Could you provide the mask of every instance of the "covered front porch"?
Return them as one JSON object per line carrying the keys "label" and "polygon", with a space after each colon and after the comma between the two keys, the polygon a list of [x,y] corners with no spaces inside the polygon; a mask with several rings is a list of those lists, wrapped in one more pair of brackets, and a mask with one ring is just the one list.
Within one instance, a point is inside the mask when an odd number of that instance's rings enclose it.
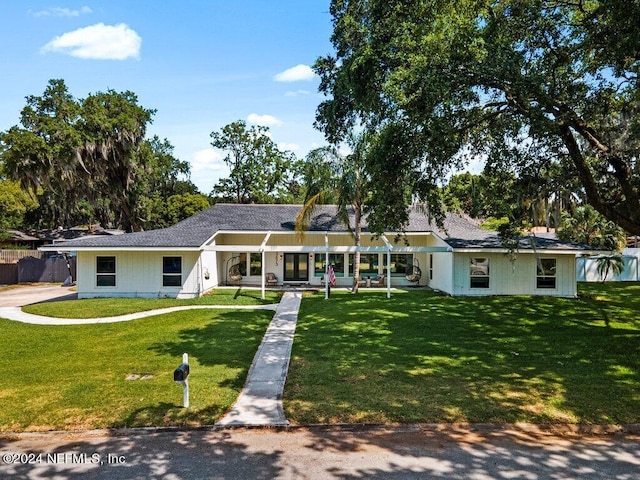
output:
{"label": "covered front porch", "polygon": [[433,276],[434,255],[442,255],[452,251],[450,247],[430,232],[414,233],[404,236],[400,242],[392,242],[388,238],[397,238],[395,234],[378,236],[363,235],[360,247],[353,246],[353,237],[347,233],[321,232],[307,232],[302,238],[291,232],[254,232],[220,231],[210,239],[204,250],[216,253],[219,285],[260,286],[263,297],[267,287],[302,286],[325,288],[325,296],[329,294],[326,279],[328,266],[332,264],[338,287],[350,287],[354,283],[356,251],[360,253],[359,286],[372,286],[386,288],[388,297],[391,297],[391,287],[428,286]]}

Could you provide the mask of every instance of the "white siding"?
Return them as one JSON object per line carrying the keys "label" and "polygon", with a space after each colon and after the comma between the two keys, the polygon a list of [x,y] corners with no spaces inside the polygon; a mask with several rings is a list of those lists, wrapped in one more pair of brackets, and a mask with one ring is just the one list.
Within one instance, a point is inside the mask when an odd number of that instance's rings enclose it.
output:
{"label": "white siding", "polygon": [[[541,258],[554,258],[556,262],[556,288],[552,289],[544,288],[536,288],[537,262],[533,254],[519,252],[513,264],[506,254],[461,253],[455,252],[454,257],[454,271],[455,281],[453,295],[546,295],[568,297],[573,297],[577,295],[576,278],[575,255],[540,255]],[[470,264],[471,258],[489,258],[489,265],[490,273],[489,288],[470,288]]]}
{"label": "white siding", "polygon": [[[433,266],[432,264],[433,277],[429,282],[429,287],[449,294],[453,294],[454,279],[453,274],[453,254],[449,252],[444,253],[434,253],[433,256]],[[427,278],[429,274],[427,270]]]}
{"label": "white siding", "polygon": [[[186,298],[199,296],[204,290],[203,277],[203,270],[198,260],[200,252],[151,251],[89,252],[79,251],[78,256],[77,289],[79,298],[104,297],[137,297],[152,298],[171,297]],[[112,256],[116,258],[116,285],[112,287],[97,287],[96,282],[96,260],[97,256]],[[182,260],[182,287],[162,287],[163,265],[162,258],[165,256],[180,256]]]}
{"label": "white siding", "polygon": [[217,256],[215,252],[209,251],[201,252],[202,281],[203,291],[204,293],[219,285],[219,270],[217,264]]}

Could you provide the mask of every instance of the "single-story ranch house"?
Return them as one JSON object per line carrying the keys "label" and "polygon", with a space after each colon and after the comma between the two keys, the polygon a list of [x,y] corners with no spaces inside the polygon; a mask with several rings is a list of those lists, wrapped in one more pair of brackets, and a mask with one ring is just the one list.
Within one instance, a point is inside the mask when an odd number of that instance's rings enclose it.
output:
{"label": "single-story ranch house", "polygon": [[[303,239],[296,236],[294,224],[301,207],[297,205],[255,205],[217,204],[169,228],[112,236],[90,237],[62,242],[40,248],[50,251],[77,252],[77,288],[79,298],[102,297],[197,297],[216,287],[224,285],[258,285],[264,290],[271,286],[304,285],[323,286],[327,262],[333,266],[338,286],[352,286],[355,248],[352,234],[337,218],[335,206],[319,206]],[[443,228],[439,228],[417,209],[412,209],[404,237],[396,243],[396,231],[375,238],[363,224],[360,261],[361,285],[385,287],[389,296],[391,287],[416,286],[430,287],[451,295],[548,295],[570,297],[577,295],[576,255],[595,253],[583,247],[561,242],[556,239],[538,235],[522,239],[515,262],[511,260],[495,232],[482,230],[471,221],[456,214],[447,214]]]}

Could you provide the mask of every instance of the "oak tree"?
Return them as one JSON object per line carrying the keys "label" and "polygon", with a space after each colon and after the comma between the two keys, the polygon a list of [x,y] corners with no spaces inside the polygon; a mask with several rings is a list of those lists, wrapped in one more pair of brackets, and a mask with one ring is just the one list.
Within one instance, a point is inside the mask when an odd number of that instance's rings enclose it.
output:
{"label": "oak tree", "polygon": [[[640,173],[638,163],[640,148],[640,0],[332,0],[334,54],[318,59],[314,68],[321,78],[320,90],[329,97],[317,108],[317,125],[332,143],[340,141],[359,122],[380,132],[379,155],[372,155],[369,165],[374,183],[396,188],[401,183],[437,206],[434,192],[450,172],[473,158],[485,158],[489,167],[507,166],[517,173],[537,172],[557,161],[579,181],[584,194],[594,209],[632,234],[640,234]],[[386,200],[387,227],[401,227],[407,221],[405,196],[395,195]]]}

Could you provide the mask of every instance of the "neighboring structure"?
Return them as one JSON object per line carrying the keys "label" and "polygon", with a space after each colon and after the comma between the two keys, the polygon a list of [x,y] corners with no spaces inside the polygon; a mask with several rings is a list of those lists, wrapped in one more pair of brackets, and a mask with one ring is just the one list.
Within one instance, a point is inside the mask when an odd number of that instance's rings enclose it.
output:
{"label": "neighboring structure", "polygon": [[[624,268],[620,274],[616,275],[610,273],[605,280],[608,281],[640,281],[640,270],[639,266],[640,258],[640,248],[625,248],[622,253],[622,257]],[[581,257],[577,259],[577,277],[578,281],[591,282],[602,282],[603,279],[598,271],[598,256],[592,257]]]}
{"label": "neighboring structure", "polygon": [[[322,285],[327,261],[333,264],[338,286],[347,286],[353,283],[354,241],[347,228],[338,221],[335,206],[320,206],[301,242],[293,231],[300,205],[253,205],[217,204],[209,209],[168,228],[113,236],[94,237],[57,243],[41,248],[50,251],[77,252],[77,285],[79,298],[116,296],[137,297],[196,297],[215,287],[227,284],[258,285],[266,289],[266,273],[274,273],[280,284]],[[510,260],[496,233],[483,230],[466,218],[447,213],[443,229],[436,227],[424,214],[412,208],[409,225],[402,236],[393,231],[376,238],[363,226],[360,267],[362,285],[368,285],[378,274],[384,274],[388,295],[392,286],[426,286],[453,295],[549,295],[570,297],[577,295],[576,272],[576,255],[594,253],[584,247],[561,242],[549,236],[532,236],[522,240],[515,262]]]}

